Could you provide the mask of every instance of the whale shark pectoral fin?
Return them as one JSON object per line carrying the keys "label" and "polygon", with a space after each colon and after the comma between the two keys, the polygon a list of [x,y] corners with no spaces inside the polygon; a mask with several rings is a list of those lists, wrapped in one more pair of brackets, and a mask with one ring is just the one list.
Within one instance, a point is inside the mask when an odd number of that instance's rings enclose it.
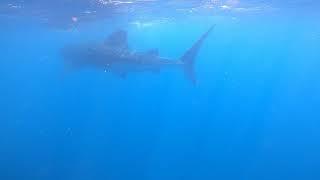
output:
{"label": "whale shark pectoral fin", "polygon": [[156,49],[151,49],[146,52],[146,54],[153,56],[158,56],[159,54],[159,53],[158,49],[154,48]]}
{"label": "whale shark pectoral fin", "polygon": [[110,35],[109,35],[107,39],[105,40],[104,45],[107,46],[108,46],[121,49],[128,49],[127,32],[123,30],[119,30],[114,32]]}
{"label": "whale shark pectoral fin", "polygon": [[116,76],[122,79],[126,79],[127,77],[127,72],[125,71],[119,70],[115,70],[117,71],[113,71],[115,76]]}
{"label": "whale shark pectoral fin", "polygon": [[127,73],[123,73],[125,72],[121,73],[120,72],[119,77],[122,79],[126,79],[127,77]]}

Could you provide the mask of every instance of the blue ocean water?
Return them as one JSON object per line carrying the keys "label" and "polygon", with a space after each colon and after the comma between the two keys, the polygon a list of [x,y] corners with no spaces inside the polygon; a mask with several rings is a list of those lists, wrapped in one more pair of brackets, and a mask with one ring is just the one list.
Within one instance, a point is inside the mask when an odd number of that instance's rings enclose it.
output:
{"label": "blue ocean water", "polygon": [[[34,179],[63,180],[117,180],[136,179],[145,180],[246,179],[250,180],[265,179],[297,179],[315,180],[320,179],[320,112],[320,70],[320,44],[319,3],[305,0],[291,2],[257,1],[252,0],[206,1],[150,1],[97,1],[100,6],[86,0],[76,1],[58,0],[56,4],[49,1],[15,1],[5,0],[0,3],[0,169],[0,180]],[[142,51],[157,47],[161,56],[177,60],[213,23],[216,27],[205,41],[197,57],[195,69],[198,82],[195,86],[187,80],[180,69],[165,69],[158,73],[147,72],[129,73],[125,79],[96,69],[65,71],[61,49],[71,43],[103,41],[114,31],[121,29],[128,31],[128,42],[131,49]]]}

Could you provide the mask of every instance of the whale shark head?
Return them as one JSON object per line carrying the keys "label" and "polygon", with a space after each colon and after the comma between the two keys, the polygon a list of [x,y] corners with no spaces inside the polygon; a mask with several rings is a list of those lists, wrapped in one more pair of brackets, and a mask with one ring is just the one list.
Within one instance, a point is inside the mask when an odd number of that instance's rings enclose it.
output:
{"label": "whale shark head", "polygon": [[75,44],[67,45],[61,49],[61,53],[63,58],[66,63],[79,66],[82,65],[89,65],[95,63],[102,63],[97,61],[107,60],[112,61],[112,59],[107,59],[115,56],[119,56],[125,52],[129,51],[127,40],[127,32],[123,30],[119,30],[114,32],[110,35],[103,41],[98,43],[93,43]]}

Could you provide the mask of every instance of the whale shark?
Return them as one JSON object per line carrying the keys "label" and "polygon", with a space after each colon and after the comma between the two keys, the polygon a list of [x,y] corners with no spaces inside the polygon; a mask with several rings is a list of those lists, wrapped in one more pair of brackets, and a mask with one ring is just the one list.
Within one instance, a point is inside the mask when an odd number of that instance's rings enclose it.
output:
{"label": "whale shark", "polygon": [[172,59],[160,57],[158,49],[152,49],[141,52],[131,50],[128,44],[127,32],[123,30],[118,30],[110,34],[103,42],[78,44],[65,46],[62,50],[62,55],[66,66],[74,69],[85,68],[92,68],[97,69],[117,75],[118,77],[125,78],[130,72],[158,72],[165,68],[175,68],[182,69],[187,79],[195,85],[197,81],[194,68],[196,59],[202,44],[209,35],[215,26],[213,25],[203,34],[200,37],[179,59]]}

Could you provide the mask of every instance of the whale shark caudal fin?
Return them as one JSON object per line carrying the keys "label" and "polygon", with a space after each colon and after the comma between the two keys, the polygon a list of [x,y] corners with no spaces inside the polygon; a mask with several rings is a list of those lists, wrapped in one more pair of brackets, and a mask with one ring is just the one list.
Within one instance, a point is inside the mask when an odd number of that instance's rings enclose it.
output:
{"label": "whale shark caudal fin", "polygon": [[194,67],[195,60],[200,49],[204,41],[213,29],[216,26],[214,25],[210,27],[208,31],[203,34],[193,45],[190,49],[188,49],[180,59],[182,61],[185,75],[186,75],[186,78],[192,82],[194,84],[196,84],[196,78],[195,74]]}

